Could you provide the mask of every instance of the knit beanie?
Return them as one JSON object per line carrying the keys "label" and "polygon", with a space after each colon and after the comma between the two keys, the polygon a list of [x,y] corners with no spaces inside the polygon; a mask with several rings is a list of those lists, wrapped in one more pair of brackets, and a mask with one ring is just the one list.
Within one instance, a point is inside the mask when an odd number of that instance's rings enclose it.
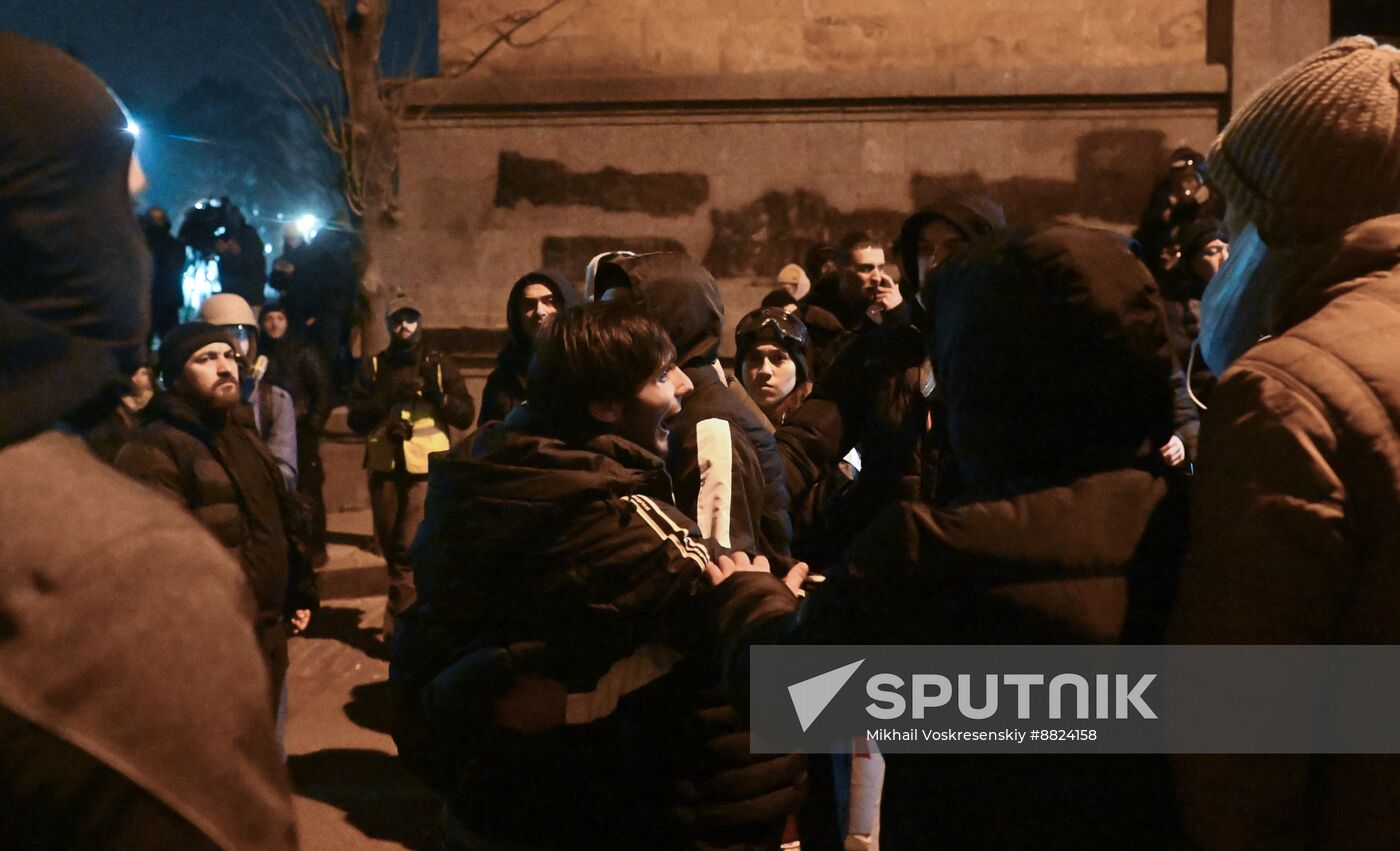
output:
{"label": "knit beanie", "polygon": [[1362,35],[1341,39],[1286,71],[1257,94],[1229,123],[1210,149],[1207,166],[1213,182],[1224,192],[1231,209],[1254,223],[1264,242],[1272,247],[1296,247],[1310,244],[1365,220],[1400,210],[1400,125],[1400,52]]}
{"label": "knit beanie", "polygon": [[200,349],[212,343],[222,342],[235,346],[227,328],[199,321],[192,321],[175,326],[162,340],[158,353],[158,366],[162,382],[168,390],[179,376],[188,360]]}

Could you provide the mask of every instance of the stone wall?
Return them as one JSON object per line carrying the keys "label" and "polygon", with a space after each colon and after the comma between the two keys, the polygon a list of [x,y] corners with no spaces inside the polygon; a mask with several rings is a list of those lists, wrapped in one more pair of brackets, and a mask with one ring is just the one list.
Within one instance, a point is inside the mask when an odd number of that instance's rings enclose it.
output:
{"label": "stone wall", "polygon": [[[528,51],[499,51],[487,59],[477,71],[492,74],[541,77],[627,77],[681,74],[746,74],[769,71],[843,72],[880,69],[961,68],[1117,67],[1205,63],[1207,0],[807,0],[568,0],[522,32],[522,40],[547,39]],[[488,24],[504,12],[543,5],[537,0],[494,0],[490,3],[440,0],[440,57],[445,67],[471,59],[492,37]]]}
{"label": "stone wall", "polygon": [[[404,127],[400,174],[401,238],[390,264],[422,296],[429,325],[502,328],[506,289],[522,272],[547,264],[578,280],[587,257],[606,248],[683,250],[704,261],[722,282],[731,323],[759,302],[780,265],[800,259],[807,248],[861,226],[890,239],[904,215],[942,190],[978,188],[1000,201],[1016,224],[1064,218],[1129,231],[1173,147],[1208,145],[1226,112],[1229,87],[1224,66],[1206,63],[1206,0],[982,0],[973,4],[943,0],[694,0],[684,3],[569,0],[523,35],[547,38],[534,48],[502,51],[464,78],[423,81],[406,94],[417,111]],[[469,58],[477,4],[441,0],[443,67]]]}

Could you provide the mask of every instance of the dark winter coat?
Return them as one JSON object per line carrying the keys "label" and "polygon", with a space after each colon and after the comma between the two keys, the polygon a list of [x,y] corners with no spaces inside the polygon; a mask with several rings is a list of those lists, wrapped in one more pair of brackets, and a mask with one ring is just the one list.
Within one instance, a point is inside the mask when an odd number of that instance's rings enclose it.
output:
{"label": "dark winter coat", "polygon": [[252,600],[238,567],[191,517],[95,458],[68,429],[115,405],[126,378],[140,364],[149,299],[150,261],[131,210],[128,176],[133,143],[125,116],[101,80],[69,56],[48,45],[0,32],[0,113],[7,117],[0,143],[0,378],[0,634],[0,835],[6,848],[217,847],[280,850],[297,846],[290,792],[267,707],[267,675],[254,642]]}
{"label": "dark winter coat", "polygon": [[282,624],[288,609],[290,554],[284,520],[286,491],[276,462],[253,430],[251,420],[244,424],[236,418],[249,412],[244,406],[221,418],[202,417],[189,404],[171,393],[158,394],[143,412],[145,423],[116,457],[116,468],[180,501],[242,566],[258,605],[257,634],[273,676],[272,703],[276,705],[287,664],[287,634]]}
{"label": "dark winter coat", "polygon": [[295,825],[286,770],[277,748],[269,702],[269,674],[254,636],[254,602],[240,566],[186,511],[91,456],[77,437],[52,431],[0,449],[0,524],[0,615],[7,628],[0,658],[0,763],[5,793],[0,809],[6,848],[118,848],[127,847],[295,849]]}
{"label": "dark winter coat", "polygon": [[180,240],[172,236],[168,222],[164,227],[146,226],[144,230],[146,241],[152,257],[153,267],[151,296],[153,309],[157,312],[177,310],[184,305],[183,274],[186,258],[186,247]]}
{"label": "dark winter coat", "polygon": [[600,295],[613,287],[628,287],[641,308],[666,329],[677,349],[677,360],[696,387],[683,401],[681,414],[672,420],[667,465],[675,482],[677,507],[699,521],[701,531],[734,548],[784,559],[790,552],[791,525],[782,458],[772,435],[729,391],[717,365],[718,346],[723,327],[724,307],[717,285],[706,269],[682,255],[657,253],[601,263],[595,285]]}
{"label": "dark winter coat", "polygon": [[232,251],[219,255],[219,277],[222,291],[242,296],[251,306],[258,306],[264,303],[264,287],[266,280],[266,259],[264,253],[264,244],[256,229],[245,220],[230,229],[229,238],[233,240],[239,249],[236,253]]}
{"label": "dark winter coat", "polygon": [[527,274],[515,282],[508,295],[506,313],[509,338],[498,355],[496,365],[488,377],[483,394],[477,422],[478,426],[492,421],[503,420],[509,412],[526,400],[525,379],[532,351],[532,340],[522,327],[519,304],[524,288],[531,284],[542,284],[548,287],[554,295],[557,309],[561,311],[580,303],[581,297],[571,283],[561,275],[542,269]]}
{"label": "dark winter coat", "polygon": [[[345,238],[335,231],[323,231],[316,239],[285,250],[276,260],[268,277],[268,284],[280,293],[292,327],[305,334],[308,320],[330,315],[343,315],[353,308],[356,293],[351,248],[345,244]],[[277,262],[291,263],[292,271],[286,272],[277,268]]]}
{"label": "dark winter coat", "polygon": [[[943,509],[908,502],[892,508],[856,539],[851,549],[852,564],[861,579],[835,580],[812,595],[812,639],[825,643],[1002,644],[1152,643],[1162,640],[1176,569],[1187,545],[1187,508],[1183,487],[1146,471],[1124,469],[1088,476],[1065,486],[1046,488],[1003,499]],[[884,848],[922,848],[930,835],[953,848],[1071,848],[1168,847],[1172,836],[1171,785],[1166,758],[1159,757],[947,755],[887,756],[881,829]]]}
{"label": "dark winter coat", "polygon": [[[1400,215],[1361,223],[1316,251],[1315,263],[1279,284],[1283,297],[1272,328],[1274,337],[1246,351],[1219,380],[1205,414],[1193,500],[1192,553],[1182,577],[1180,600],[1171,635],[1173,642],[1217,644],[1400,644],[1400,595],[1395,578],[1400,559],[1400,255]],[[1193,839],[1206,847],[1383,848],[1400,832],[1400,765],[1394,755],[1178,757],[1183,818]]]}
{"label": "dark winter coat", "polygon": [[[456,818],[478,835],[505,841],[603,847],[677,847],[691,833],[697,814],[676,791],[683,779],[703,789],[709,762],[700,755],[714,734],[698,713],[703,686],[715,677],[704,658],[708,624],[703,566],[718,552],[669,501],[669,480],[659,457],[623,439],[601,435],[580,446],[539,434],[528,408],[520,408],[503,424],[487,425],[432,465],[425,517],[413,550],[420,603],[395,651],[394,677],[412,689],[414,709],[437,734],[415,751],[412,741],[400,739],[400,753],[447,756],[438,785]],[[512,703],[486,710],[514,679],[526,674],[549,678],[569,695],[550,728],[531,735],[496,725],[525,723],[514,714],[540,705]],[[783,771],[767,772],[738,796],[779,827],[800,796],[792,787],[800,763],[788,760]]]}
{"label": "dark winter coat", "polygon": [[299,439],[303,434],[320,435],[330,412],[330,380],[324,363],[316,352],[295,336],[292,329],[280,339],[273,340],[262,334],[258,351],[268,357],[268,368],[262,380],[287,391],[292,398]]}
{"label": "dark winter coat", "polygon": [[[1001,644],[1151,643],[1163,637],[1179,561],[1185,553],[1187,507],[1180,481],[1160,467],[1154,452],[1171,430],[1170,356],[1159,297],[1148,272],[1113,238],[1079,228],[1052,228],[1031,236],[1011,235],[978,245],[938,276],[936,351],[947,409],[949,442],[966,482],[964,502],[944,508],[906,501],[885,510],[850,546],[851,575],[834,577],[810,595],[796,640],[824,643]],[[1101,848],[1168,846],[1173,838],[1170,779],[1164,757],[890,755],[887,759],[881,818],[881,846],[892,849],[926,848],[931,837],[950,848]]]}
{"label": "dark winter coat", "polygon": [[[355,433],[368,436],[370,443],[384,439],[383,432],[392,413],[409,412],[413,419],[428,418],[445,434],[448,426],[460,429],[469,429],[474,422],[475,404],[459,369],[451,358],[427,346],[422,342],[420,329],[418,339],[408,345],[392,344],[378,355],[362,358],[348,404],[348,424]],[[402,448],[395,448],[393,470],[418,474],[405,462]],[[371,461],[367,442],[367,465]]]}

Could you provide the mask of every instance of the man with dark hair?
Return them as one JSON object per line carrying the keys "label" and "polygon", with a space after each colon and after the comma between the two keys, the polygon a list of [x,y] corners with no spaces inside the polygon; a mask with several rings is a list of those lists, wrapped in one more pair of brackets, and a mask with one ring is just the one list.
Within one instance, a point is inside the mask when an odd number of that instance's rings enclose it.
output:
{"label": "man with dark hair", "polygon": [[[670,429],[692,387],[663,328],[632,305],[601,302],[558,314],[537,337],[525,404],[501,422],[489,423],[432,465],[427,510],[414,550],[421,597],[396,641],[393,677],[405,688],[410,725],[400,724],[399,753],[435,784],[447,803],[449,847],[500,843],[555,847],[677,847],[685,837],[714,830],[728,818],[733,840],[776,839],[786,814],[796,806],[800,759],[744,759],[768,766],[759,775],[706,788],[711,810],[675,794],[682,781],[700,788],[707,727],[697,715],[700,692],[715,676],[702,654],[708,629],[704,569],[723,549],[702,537],[692,521],[672,505],[665,464]],[[795,601],[776,578],[762,576],[742,605],[791,612]]]}
{"label": "man with dark hair", "polygon": [[857,332],[886,323],[909,324],[911,313],[897,284],[885,270],[886,258],[884,245],[863,230],[849,233],[836,247],[835,259],[839,264],[836,272],[828,274],[814,284],[807,303],[835,316],[847,331]]}
{"label": "man with dark hair", "polygon": [[288,663],[286,621],[299,631],[310,621],[314,591],[289,571],[292,561],[286,524],[291,512],[279,467],[251,424],[250,409],[242,403],[239,354],[227,328],[193,321],[171,329],[159,352],[160,376],[168,391],[157,395],[146,408],[146,422],[118,454],[115,464],[120,470],[178,500],[239,560],[259,608],[255,630],[272,678],[271,704],[279,707]]}
{"label": "man with dark hair", "polygon": [[594,284],[596,298],[608,299],[624,297],[633,302],[666,329],[678,350],[678,362],[695,389],[676,423],[667,464],[675,484],[676,505],[697,520],[701,533],[727,547],[762,554],[770,558],[786,559],[790,555],[791,522],[782,461],[773,434],[729,390],[717,357],[724,313],[722,297],[711,274],[696,262],[681,254],[657,253],[600,262]]}
{"label": "man with dark hair", "polygon": [[391,341],[384,351],[363,359],[349,400],[348,423],[353,432],[366,436],[365,466],[368,471],[375,536],[385,558],[390,581],[383,631],[386,638],[392,634],[395,620],[415,599],[414,577],[407,552],[421,520],[426,493],[429,455],[450,449],[449,427],[464,429],[472,426],[475,404],[453,359],[427,345],[424,339],[421,311],[416,301],[400,291],[390,300],[385,317]]}
{"label": "man with dark hair", "polygon": [[127,118],[102,81],[61,50],[0,32],[0,232],[4,233],[5,274],[0,277],[0,553],[0,834],[7,849],[235,848],[294,849],[296,840],[290,791],[267,703],[268,677],[252,633],[252,601],[238,566],[197,522],[175,504],[115,471],[88,451],[75,433],[109,413],[145,354],[151,266],[130,206],[143,181]]}

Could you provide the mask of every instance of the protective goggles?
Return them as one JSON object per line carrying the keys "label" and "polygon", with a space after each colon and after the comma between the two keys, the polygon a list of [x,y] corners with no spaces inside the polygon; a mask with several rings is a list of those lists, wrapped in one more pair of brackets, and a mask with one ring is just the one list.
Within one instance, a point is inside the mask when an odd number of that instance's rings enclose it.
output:
{"label": "protective goggles", "polygon": [[755,341],[769,339],[785,346],[789,344],[805,350],[809,343],[808,329],[798,316],[776,307],[767,307],[750,313],[741,320],[736,329],[736,337],[739,341],[749,337]]}

